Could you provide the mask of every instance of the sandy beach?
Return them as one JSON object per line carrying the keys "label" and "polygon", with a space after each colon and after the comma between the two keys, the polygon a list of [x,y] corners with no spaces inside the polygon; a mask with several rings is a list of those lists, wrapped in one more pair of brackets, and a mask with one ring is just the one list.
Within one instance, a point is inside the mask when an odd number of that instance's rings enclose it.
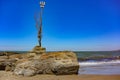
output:
{"label": "sandy beach", "polygon": [[10,72],[0,71],[0,80],[120,80],[120,75],[57,75],[59,76],[55,75],[45,75],[41,74],[43,75],[38,75],[31,77],[16,76],[11,73],[13,72]]}

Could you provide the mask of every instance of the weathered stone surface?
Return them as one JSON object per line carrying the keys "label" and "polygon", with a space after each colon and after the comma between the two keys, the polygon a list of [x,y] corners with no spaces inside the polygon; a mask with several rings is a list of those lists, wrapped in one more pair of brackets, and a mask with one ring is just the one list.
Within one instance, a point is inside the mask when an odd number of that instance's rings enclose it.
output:
{"label": "weathered stone surface", "polygon": [[[67,51],[65,52],[54,52],[45,54],[39,55],[39,58],[35,59],[27,59],[23,60],[23,59],[18,61],[16,64],[15,71],[14,69],[14,74],[19,75],[28,76],[32,76],[36,74],[63,74],[61,75],[66,74],[77,74],[78,72],[79,66],[76,55],[74,54],[76,53],[71,52],[67,52]],[[36,56],[38,56],[37,54]]]}
{"label": "weathered stone surface", "polygon": [[8,57],[6,56],[0,56],[0,70],[5,70],[6,64],[6,60],[8,60]]}
{"label": "weathered stone surface", "polygon": [[1,56],[0,57],[0,70],[11,71],[13,71],[15,67],[16,61],[20,60],[21,59],[28,58],[27,54],[18,54],[14,52],[13,53],[11,52],[3,52],[5,53]]}
{"label": "weathered stone surface", "polygon": [[4,52],[0,52],[0,56],[5,56],[5,53]]}
{"label": "weathered stone surface", "polygon": [[9,59],[22,59],[23,58],[22,55],[18,54],[13,55],[9,56]]}
{"label": "weathered stone surface", "polygon": [[30,52],[38,54],[41,54],[46,52],[46,48],[41,47],[39,46],[35,46],[31,52],[30,50]]}
{"label": "weathered stone surface", "polygon": [[5,51],[3,56],[0,56],[0,62],[8,62],[6,61],[10,62],[16,60],[27,58],[28,58],[27,54],[19,54],[18,52],[18,54],[14,52],[13,53],[11,52],[6,52],[6,53],[5,55]]}
{"label": "weathered stone surface", "polygon": [[60,75],[67,74],[77,74],[78,72],[79,67],[78,62],[74,62],[69,59],[70,60],[58,60],[54,61],[53,65],[52,70],[55,74],[62,74]]}
{"label": "weathered stone surface", "polygon": [[37,60],[33,59],[35,60],[24,60],[24,62],[22,62],[22,61],[17,64],[15,70],[14,69],[14,74],[19,75],[28,76],[32,76],[36,74],[51,74],[52,72],[51,73],[50,62],[52,60],[41,60],[35,59]]}
{"label": "weathered stone surface", "polygon": [[0,62],[0,66],[3,68],[0,68],[0,70],[11,71],[13,71],[15,67],[15,64],[17,60],[4,60],[6,61]]}
{"label": "weathered stone surface", "polygon": [[2,63],[0,61],[0,70],[5,70],[5,68],[6,66]]}
{"label": "weathered stone surface", "polygon": [[[16,62],[18,60],[14,59],[9,59],[9,57],[7,56],[0,56],[0,70],[1,70],[11,71],[12,69],[12,67]],[[9,66],[9,70],[8,68]],[[10,67],[11,67],[11,68],[10,69]]]}
{"label": "weathered stone surface", "polygon": [[0,61],[3,60],[8,59],[8,56],[0,56]]}
{"label": "weathered stone surface", "polygon": [[32,69],[30,70],[29,71],[30,66],[31,66],[33,65],[29,62],[31,61],[26,61],[21,63],[19,62],[16,66],[14,72],[14,74],[19,75],[23,75],[30,76],[34,75],[34,73]]}
{"label": "weathered stone surface", "polygon": [[13,52],[0,52],[0,56],[9,56],[12,55],[17,54],[19,53]]}
{"label": "weathered stone surface", "polygon": [[52,64],[52,68],[51,68],[54,74],[77,74],[78,73],[79,65],[78,63],[76,54],[72,52],[66,51],[62,52],[52,52],[45,55],[41,56],[42,59],[45,59],[54,58],[53,62],[50,64]]}

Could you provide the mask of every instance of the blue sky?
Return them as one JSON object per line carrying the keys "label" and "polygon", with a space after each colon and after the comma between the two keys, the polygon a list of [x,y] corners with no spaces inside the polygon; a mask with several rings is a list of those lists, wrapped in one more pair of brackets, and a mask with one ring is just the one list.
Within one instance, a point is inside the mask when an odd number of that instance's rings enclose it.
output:
{"label": "blue sky", "polygon": [[[43,0],[47,2],[46,3],[44,10],[43,19],[43,34],[42,45],[44,48],[45,46],[48,51],[51,50],[75,50],[82,51],[86,50],[88,51],[93,50],[91,51],[98,50],[115,50],[120,49],[120,0]],[[35,13],[39,13],[40,10],[39,3],[40,0],[0,0],[0,50],[31,50],[32,48],[38,44],[37,37],[37,31],[35,25],[34,15]]]}

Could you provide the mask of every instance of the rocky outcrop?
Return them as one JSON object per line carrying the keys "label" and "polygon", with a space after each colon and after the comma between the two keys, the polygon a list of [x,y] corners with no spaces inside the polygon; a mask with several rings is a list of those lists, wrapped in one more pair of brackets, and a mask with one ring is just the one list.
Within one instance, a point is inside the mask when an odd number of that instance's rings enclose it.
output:
{"label": "rocky outcrop", "polygon": [[40,56],[36,59],[25,59],[19,60],[16,64],[14,72],[14,74],[19,75],[28,76],[32,76],[36,74],[56,74],[56,75],[60,74],[64,75],[65,74],[77,74],[78,72],[79,66],[76,55],[74,54],[76,53],[65,51],[63,52],[53,52],[45,54],[40,55],[36,55],[36,56]]}
{"label": "rocky outcrop", "polygon": [[17,54],[19,53],[13,52],[0,52],[0,56],[9,56],[12,55]]}
{"label": "rocky outcrop", "polygon": [[[15,64],[17,60],[15,59],[9,59],[8,56],[0,56],[0,70],[3,70],[10,71],[14,69],[12,68],[14,64]],[[9,66],[9,70],[8,68]]]}
{"label": "rocky outcrop", "polygon": [[54,74],[58,75],[61,74],[59,75],[70,74],[77,74],[78,72],[79,66],[76,55],[75,53],[67,51],[55,52],[44,53],[40,54],[35,52],[36,51],[37,51],[38,46],[37,48],[33,50],[34,52],[29,52],[24,54],[20,54],[12,53],[8,54],[4,53],[1,57],[0,55],[0,70],[11,71],[16,75],[31,76],[38,74]]}
{"label": "rocky outcrop", "polygon": [[16,61],[17,61],[21,59],[27,58],[27,54],[21,54],[14,52],[3,52],[3,54],[1,54],[0,59],[0,70],[11,71],[13,71],[15,67]]}
{"label": "rocky outcrop", "polygon": [[46,52],[46,48],[41,47],[39,46],[35,46],[32,51],[29,51],[32,53],[41,54]]}
{"label": "rocky outcrop", "polygon": [[11,71],[12,69],[13,63],[14,65],[17,60],[16,59],[17,57],[12,58],[14,57],[11,58],[10,56],[11,56],[19,54],[15,52],[0,52],[0,70],[2,70]]}
{"label": "rocky outcrop", "polygon": [[5,70],[6,62],[8,59],[8,57],[6,56],[0,56],[0,70]]}

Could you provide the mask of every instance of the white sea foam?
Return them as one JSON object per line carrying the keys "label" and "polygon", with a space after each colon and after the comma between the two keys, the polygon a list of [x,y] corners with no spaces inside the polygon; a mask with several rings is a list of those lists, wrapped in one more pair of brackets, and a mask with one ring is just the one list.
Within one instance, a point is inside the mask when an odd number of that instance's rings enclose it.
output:
{"label": "white sea foam", "polygon": [[112,60],[110,61],[97,61],[91,62],[87,61],[83,62],[79,62],[79,65],[82,66],[95,66],[99,65],[112,64],[120,64],[120,60]]}

